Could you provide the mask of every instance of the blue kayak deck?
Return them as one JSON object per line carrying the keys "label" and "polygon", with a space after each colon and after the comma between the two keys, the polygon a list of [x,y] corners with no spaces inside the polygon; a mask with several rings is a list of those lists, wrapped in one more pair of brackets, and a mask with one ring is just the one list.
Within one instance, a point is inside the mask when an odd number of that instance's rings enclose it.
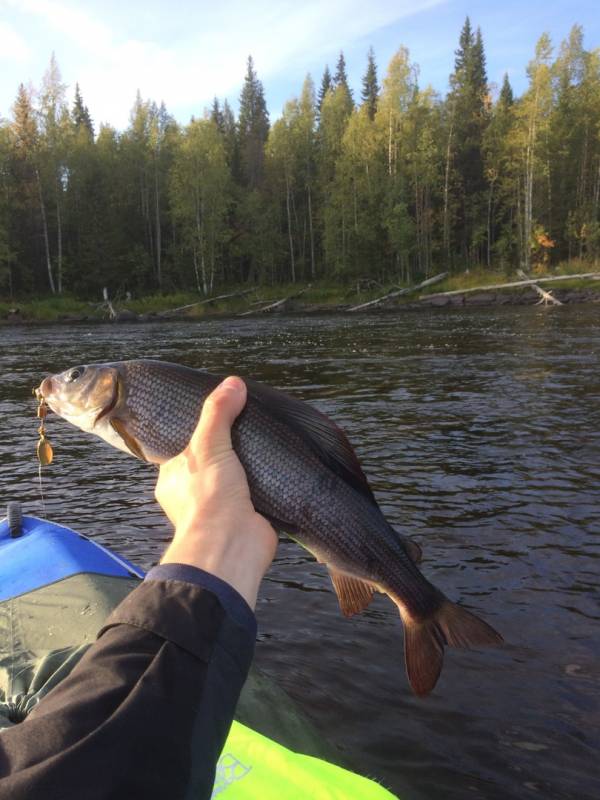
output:
{"label": "blue kayak deck", "polygon": [[26,593],[76,574],[91,573],[117,577],[145,577],[142,570],[90,539],[66,527],[30,516],[24,516],[22,523],[22,536],[11,538],[7,519],[0,521],[0,602]]}

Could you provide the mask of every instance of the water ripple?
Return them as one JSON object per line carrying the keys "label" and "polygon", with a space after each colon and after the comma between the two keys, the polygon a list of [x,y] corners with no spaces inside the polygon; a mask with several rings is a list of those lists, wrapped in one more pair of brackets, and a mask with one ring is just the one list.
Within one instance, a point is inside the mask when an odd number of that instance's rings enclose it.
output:
{"label": "water ripple", "polygon": [[[19,498],[29,513],[42,514],[34,452],[37,426],[31,389],[43,375],[77,363],[153,356],[223,373],[238,372],[292,391],[334,417],[353,441],[379,501],[393,525],[416,538],[424,550],[423,572],[445,592],[484,616],[505,635],[506,646],[493,651],[447,653],[444,671],[434,694],[425,703],[411,696],[404,674],[401,625],[395,608],[379,595],[365,613],[351,620],[341,618],[326,570],[290,541],[284,540],[259,597],[258,664],[283,685],[360,771],[376,776],[401,795],[414,800],[441,798],[592,800],[600,796],[596,765],[600,742],[600,665],[598,559],[600,555],[600,319],[595,308],[573,307],[548,313],[540,309],[459,310],[416,314],[220,320],[198,323],[0,329],[3,382],[0,396],[2,501]],[[47,516],[78,528],[148,568],[159,559],[171,532],[153,499],[155,471],[50,417],[47,425],[57,460],[42,476]]]}

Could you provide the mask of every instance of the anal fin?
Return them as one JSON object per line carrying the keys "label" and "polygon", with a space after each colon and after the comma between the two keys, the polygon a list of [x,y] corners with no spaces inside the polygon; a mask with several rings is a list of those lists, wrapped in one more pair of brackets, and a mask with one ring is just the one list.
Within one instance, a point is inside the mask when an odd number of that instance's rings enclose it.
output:
{"label": "anal fin", "polygon": [[373,586],[359,579],[337,571],[330,566],[328,566],[331,579],[338,598],[340,608],[345,617],[349,617],[363,610],[368,606],[372,599],[374,591]]}

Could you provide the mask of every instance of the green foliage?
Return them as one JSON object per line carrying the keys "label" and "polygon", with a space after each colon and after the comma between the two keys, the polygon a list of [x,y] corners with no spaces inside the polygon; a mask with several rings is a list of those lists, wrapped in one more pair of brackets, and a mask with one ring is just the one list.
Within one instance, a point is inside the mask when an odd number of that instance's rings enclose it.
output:
{"label": "green foliage", "polygon": [[205,294],[212,292],[218,272],[221,268],[221,245],[224,237],[226,216],[228,208],[229,175],[222,136],[215,122],[208,119],[192,121],[183,133],[175,152],[171,174],[170,194],[172,215],[179,228],[182,254],[190,257],[197,290]]}
{"label": "green foliage", "polygon": [[24,302],[10,304],[6,303],[0,303],[0,319],[6,318],[10,310],[17,308],[22,319],[41,322],[50,321],[56,321],[67,318],[87,316],[93,318],[97,317],[95,311],[90,305],[75,298],[63,295],[29,300]]}
{"label": "green foliage", "polygon": [[285,261],[289,270],[287,274],[293,283],[298,279],[314,278],[316,274],[315,257],[315,221],[313,207],[313,198],[316,188],[315,183],[317,147],[315,126],[316,104],[314,85],[311,78],[306,77],[299,100],[294,99],[287,103],[281,118],[277,121],[271,130],[266,150],[271,198],[275,204],[274,211],[284,223],[287,241]]}
{"label": "green foliage", "polygon": [[450,119],[448,158],[454,190],[453,226],[454,230],[453,240],[463,262],[473,265],[484,260],[480,245],[483,238],[478,234],[481,227],[480,219],[485,218],[485,196],[486,186],[483,161],[483,140],[489,120],[490,103],[485,64],[485,57],[481,33],[479,29],[474,34],[468,16],[461,32],[455,59],[455,68],[450,80],[451,90],[448,100]]}
{"label": "green foliage", "polygon": [[368,52],[367,59],[367,68],[362,80],[362,90],[361,97],[363,104],[367,106],[370,119],[374,119],[377,108],[379,89],[375,59],[373,48],[371,47]]}
{"label": "green foliage", "polygon": [[318,111],[320,115],[320,113],[324,100],[327,94],[333,87],[333,83],[331,74],[328,65],[326,65],[323,74],[320,86],[318,97]]}
{"label": "green foliage", "polygon": [[51,292],[99,300],[105,287],[111,296],[150,296],[149,307],[162,307],[160,298],[189,292],[209,296],[229,287],[256,284],[277,296],[289,284],[357,286],[410,283],[439,271],[486,270],[493,279],[518,267],[552,269],[554,263],[598,264],[600,255],[600,51],[586,49],[579,25],[555,51],[547,35],[541,36],[528,69],[528,88],[517,98],[506,75],[498,92],[488,85],[483,37],[467,18],[460,35],[446,98],[419,83],[419,71],[403,46],[393,56],[379,85],[374,52],[369,51],[359,107],[354,106],[343,54],[338,59],[333,77],[326,66],[317,94],[310,76],[271,128],[263,88],[249,57],[237,120],[228,102],[216,98],[206,116],[179,127],[164,107],[137,94],[126,130],[103,125],[96,131],[78,84],[69,103],[54,56],[37,91],[19,85],[10,121],[0,120],[0,291],[3,297],[18,298]]}
{"label": "green foliage", "polygon": [[94,131],[93,122],[89,112],[88,108],[84,103],[81,94],[79,84],[76,82],[75,93],[75,97],[72,112],[72,118],[73,124],[77,132],[81,132],[92,142],[94,138]]}
{"label": "green foliage", "polygon": [[351,101],[352,99],[352,92],[349,85],[347,76],[345,58],[343,53],[341,50],[336,67],[336,71],[332,83],[332,88],[344,87]]}
{"label": "green foliage", "polygon": [[262,83],[258,80],[254,67],[252,57],[248,56],[247,71],[240,98],[240,106],[238,124],[240,153],[243,179],[247,187],[251,190],[260,185],[263,175],[264,145],[267,139],[269,128],[269,120]]}

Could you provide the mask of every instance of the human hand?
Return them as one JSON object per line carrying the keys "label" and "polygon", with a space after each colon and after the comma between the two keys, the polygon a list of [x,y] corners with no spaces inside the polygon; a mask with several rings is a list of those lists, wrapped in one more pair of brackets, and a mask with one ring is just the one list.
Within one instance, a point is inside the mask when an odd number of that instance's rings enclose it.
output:
{"label": "human hand", "polygon": [[228,377],[206,399],[199,422],[187,448],[180,454],[161,466],[155,492],[156,498],[175,528],[175,535],[161,563],[183,563],[198,567],[223,579],[236,589],[254,609],[259,585],[274,556],[278,538],[271,525],[253,508],[246,474],[231,444],[231,426],[245,405],[247,396],[246,386],[240,378]]}

